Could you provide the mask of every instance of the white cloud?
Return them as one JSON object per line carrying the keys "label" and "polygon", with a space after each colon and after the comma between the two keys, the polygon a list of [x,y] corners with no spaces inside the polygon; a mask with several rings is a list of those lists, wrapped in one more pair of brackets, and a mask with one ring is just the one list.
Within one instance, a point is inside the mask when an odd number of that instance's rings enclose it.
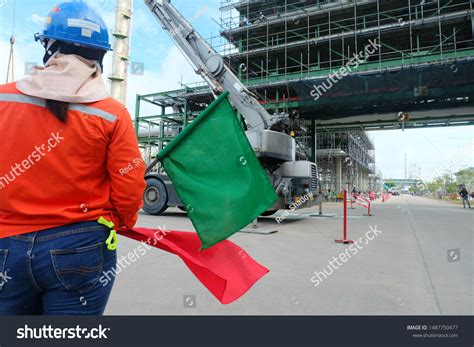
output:
{"label": "white cloud", "polygon": [[[145,66],[145,75],[129,75],[127,91],[127,106],[132,113],[135,108],[136,94],[140,95],[179,89],[181,88],[180,81],[187,84],[203,80],[196,74],[191,66],[182,55],[180,51],[175,47],[171,47],[168,51],[163,52],[167,56],[156,66]],[[151,109],[156,113],[158,108]],[[145,107],[144,112],[148,111]]]}
{"label": "white cloud", "polygon": [[455,172],[465,167],[470,167],[474,166],[474,156],[466,152],[464,156],[458,157],[454,161],[450,161],[460,148],[465,148],[466,144],[472,143],[474,136],[474,130],[471,125],[462,127],[451,127],[419,129],[410,129],[405,131],[397,130],[373,132],[376,152],[376,164],[382,171],[385,178],[404,178],[404,168],[405,152],[407,155],[408,170],[410,163],[417,163],[421,168],[421,173],[422,179],[430,179],[434,176],[438,176],[439,169],[445,167],[449,161],[451,172]]}
{"label": "white cloud", "polygon": [[45,17],[41,16],[37,14],[32,14],[27,20],[35,23],[40,26],[44,25],[45,21]]}

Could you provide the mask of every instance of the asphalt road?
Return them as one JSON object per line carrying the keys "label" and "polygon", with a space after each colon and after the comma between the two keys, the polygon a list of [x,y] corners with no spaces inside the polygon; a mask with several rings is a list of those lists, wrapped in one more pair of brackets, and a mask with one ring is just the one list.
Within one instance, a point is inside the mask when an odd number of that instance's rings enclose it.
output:
{"label": "asphalt road", "polygon": [[[118,273],[106,314],[114,315],[300,315],[473,315],[473,255],[474,209],[468,210],[451,203],[411,196],[396,196],[383,203],[379,201],[373,204],[373,217],[363,216],[366,211],[361,207],[349,210],[348,229],[350,238],[358,241],[357,253],[347,245],[334,243],[342,234],[342,204],[326,204],[323,211],[337,214],[335,218],[313,218],[308,215],[317,209],[300,210],[279,224],[271,217],[259,219],[259,227],[278,229],[277,233],[269,235],[238,233],[230,239],[246,250],[254,258],[271,271],[240,299],[229,305],[221,305],[194,276],[176,256],[152,249]],[[162,216],[140,215],[138,226],[193,231],[192,224],[182,211],[171,209]],[[133,251],[139,243],[122,237],[119,243],[119,257]],[[193,301],[192,307],[185,302],[188,295]]]}

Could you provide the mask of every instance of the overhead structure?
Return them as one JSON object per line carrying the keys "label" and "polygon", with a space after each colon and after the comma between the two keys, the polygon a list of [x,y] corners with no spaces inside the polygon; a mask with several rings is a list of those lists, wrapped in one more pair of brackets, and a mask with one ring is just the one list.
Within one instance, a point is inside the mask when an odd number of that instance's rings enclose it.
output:
{"label": "overhead structure", "polygon": [[[15,66],[14,57],[14,49],[15,39],[13,35],[13,33],[10,38],[10,49],[8,61],[6,77],[6,83],[12,82],[15,81],[15,69],[14,64]],[[11,74],[11,78],[10,80],[10,76]]]}
{"label": "overhead structure", "polygon": [[116,0],[116,26],[113,35],[115,37],[113,49],[113,62],[112,73],[109,77],[111,89],[111,96],[125,105],[126,101],[127,77],[130,56],[130,46],[131,24],[133,0]]}
{"label": "overhead structure", "polygon": [[14,33],[15,29],[16,9],[16,0],[14,0],[13,3],[12,23],[12,27],[10,39],[9,38],[10,47],[6,76],[6,83],[13,82],[15,81],[15,61],[14,57],[15,57],[14,53],[15,37]]}
{"label": "overhead structure", "polygon": [[[468,0],[453,0],[425,1],[403,0],[384,1],[380,0],[325,1],[285,0],[253,1],[236,1],[222,1],[221,14],[222,35],[230,42],[222,46],[227,64],[235,70],[247,85],[265,95],[265,102],[268,108],[279,108],[284,97],[290,101],[290,107],[298,110],[304,118],[316,120],[316,123],[337,131],[337,127],[358,124],[360,128],[367,124],[390,129],[389,122],[404,128],[435,124],[439,126],[470,124],[474,115],[474,21],[473,2]],[[408,115],[400,122],[397,116],[401,112]],[[435,118],[440,118],[440,122],[434,122]]]}
{"label": "overhead structure", "polygon": [[338,192],[348,187],[355,187],[360,190],[376,190],[380,182],[380,177],[377,177],[377,170],[375,164],[375,148],[373,143],[365,131],[358,130],[353,130],[349,131],[329,132],[319,132],[317,135],[317,160],[320,171],[321,185],[327,190]]}
{"label": "overhead structure", "polygon": [[[361,189],[376,185],[379,174],[374,163],[360,164],[359,153],[341,148],[344,153],[341,166],[337,169],[336,142],[358,143],[355,134],[364,139],[363,130],[386,130],[468,125],[474,123],[474,14],[472,0],[396,0],[390,1],[374,0],[330,1],[316,0],[221,0],[220,36],[210,38],[214,49],[224,57],[224,63],[241,80],[273,117],[289,113],[292,124],[287,133],[293,133],[297,143],[311,148],[309,158],[317,162],[322,176],[326,175],[329,188],[338,190],[353,183]],[[173,128],[185,125],[212,100],[212,93],[206,84],[186,84],[182,89],[150,95],[139,100],[155,101],[161,105],[173,105],[173,112],[162,112],[173,114]],[[137,122],[143,126],[151,119],[142,116],[137,109]],[[370,144],[362,156],[369,160],[374,160]],[[359,165],[358,172],[365,176],[359,181],[354,168]],[[164,130],[162,139],[168,140],[170,133]],[[340,170],[342,178],[336,182],[336,170]],[[353,54],[358,54],[357,65]],[[349,178],[346,172],[354,172]],[[149,141],[143,136],[140,141]],[[325,174],[329,168],[332,174]]]}
{"label": "overhead structure", "polygon": [[[464,125],[474,124],[474,17],[473,2],[468,0],[432,1],[396,0],[392,1],[370,0],[341,1],[277,0],[253,1],[221,0],[221,38],[211,38],[214,48],[223,55],[226,64],[250,90],[260,96],[261,102],[270,113],[275,115],[288,110],[302,119],[313,120],[319,131],[362,130],[385,130]],[[198,102],[209,97],[208,86],[192,86],[189,103]],[[352,59],[358,54],[357,65]],[[371,42],[377,43],[375,51]]]}
{"label": "overhead structure", "polygon": [[[309,156],[287,128],[292,123],[288,113],[284,113],[278,117],[272,117],[258,100],[226,65],[221,55],[201,37],[188,20],[171,4],[170,0],[145,0],[145,3],[163,28],[167,31],[180,51],[207,84],[213,99],[223,92],[241,116],[237,124],[244,128],[248,142],[260,162],[257,166],[263,168],[278,198],[266,213],[274,213],[279,209],[286,208],[306,194],[318,195],[318,180],[316,163],[307,160]],[[161,107],[163,114],[146,117],[136,117],[135,126],[140,141],[143,145],[143,133],[145,137],[157,137],[158,147],[163,147],[163,138],[165,134],[175,132],[177,125],[185,125],[191,117],[186,114],[183,119],[178,119],[176,124],[172,116],[166,112],[166,107],[171,107],[174,113],[181,113],[184,107],[186,113],[186,105],[178,99],[174,102],[170,95],[160,96],[154,94],[150,99],[138,96],[137,108],[142,100]],[[144,209],[147,213],[160,214],[169,206],[180,206],[183,202],[172,197],[174,189],[168,177],[160,171],[159,156],[147,167],[147,189],[144,194]],[[198,107],[202,109],[209,107],[209,102],[203,102]],[[172,122],[171,127],[164,128],[165,123]],[[307,205],[314,204],[313,200],[305,202]],[[142,126],[149,128],[143,132]],[[218,135],[208,133],[210,137]],[[213,131],[220,131],[216,127]],[[158,128],[152,129],[155,124]]]}

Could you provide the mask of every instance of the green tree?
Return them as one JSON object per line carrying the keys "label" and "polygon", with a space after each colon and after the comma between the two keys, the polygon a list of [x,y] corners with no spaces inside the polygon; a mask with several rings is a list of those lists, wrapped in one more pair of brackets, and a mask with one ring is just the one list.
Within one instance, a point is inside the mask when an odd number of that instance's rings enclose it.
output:
{"label": "green tree", "polygon": [[443,185],[443,181],[441,177],[438,177],[434,179],[426,184],[427,189],[431,192],[434,193],[439,190],[442,190]]}
{"label": "green tree", "polygon": [[470,190],[474,190],[474,168],[467,168],[469,169],[464,169],[459,171],[455,173],[456,179],[457,184],[465,184],[468,189]]}
{"label": "green tree", "polygon": [[452,194],[457,193],[458,189],[457,190],[457,185],[458,185],[454,179],[448,174],[444,174],[441,178],[442,186],[441,188],[445,194]]}

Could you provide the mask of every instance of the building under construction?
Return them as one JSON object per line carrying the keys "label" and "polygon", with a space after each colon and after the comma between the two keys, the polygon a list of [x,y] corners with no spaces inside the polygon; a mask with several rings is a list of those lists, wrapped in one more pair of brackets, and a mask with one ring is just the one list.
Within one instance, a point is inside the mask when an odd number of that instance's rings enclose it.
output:
{"label": "building under construction", "polygon": [[[474,123],[474,24],[473,3],[468,0],[396,0],[392,1],[370,0],[348,1],[288,0],[225,0],[221,2],[220,36],[209,41],[217,51],[225,57],[225,63],[259,98],[271,115],[289,114],[290,120],[285,130],[297,140],[299,157],[317,161],[323,188],[337,191],[354,185],[358,190],[376,189],[377,174],[374,161],[374,147],[365,130],[415,128],[437,126],[465,125]],[[184,85],[182,89],[137,97],[136,128],[147,157],[151,157],[197,116],[214,99],[206,84]],[[142,101],[158,106],[159,114],[144,117],[139,109]]]}

